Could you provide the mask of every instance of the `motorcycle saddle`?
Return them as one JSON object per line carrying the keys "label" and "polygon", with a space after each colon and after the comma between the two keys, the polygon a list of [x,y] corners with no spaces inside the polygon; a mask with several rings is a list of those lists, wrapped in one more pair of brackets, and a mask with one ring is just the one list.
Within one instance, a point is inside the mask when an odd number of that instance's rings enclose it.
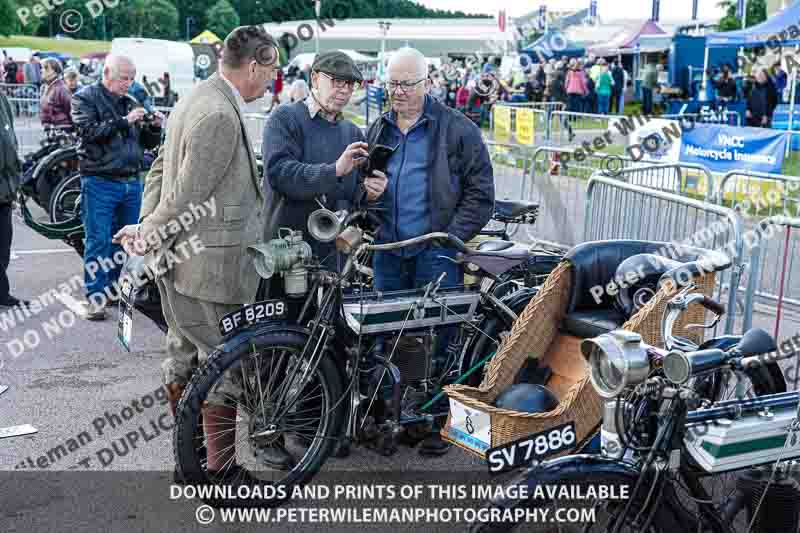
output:
{"label": "motorcycle saddle", "polygon": [[495,200],[495,215],[502,218],[514,218],[522,216],[526,214],[532,213],[538,210],[539,204],[531,202],[510,200]]}
{"label": "motorcycle saddle", "polygon": [[464,262],[471,263],[487,273],[498,276],[504,273],[528,259],[531,250],[526,246],[515,243],[509,243],[512,245],[496,251],[488,251],[479,249],[473,252],[460,254]]}
{"label": "motorcycle saddle", "polygon": [[482,252],[497,252],[505,250],[512,247],[515,243],[511,241],[499,240],[487,240],[489,241],[484,241],[478,244],[477,251]]}

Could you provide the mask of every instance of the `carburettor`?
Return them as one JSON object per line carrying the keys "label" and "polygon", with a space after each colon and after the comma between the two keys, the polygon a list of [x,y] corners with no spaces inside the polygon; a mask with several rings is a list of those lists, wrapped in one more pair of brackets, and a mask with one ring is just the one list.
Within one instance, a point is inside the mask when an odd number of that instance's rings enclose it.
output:
{"label": "carburettor", "polygon": [[282,227],[279,231],[279,238],[267,242],[249,246],[247,251],[252,257],[257,273],[264,279],[269,279],[276,274],[281,274],[284,279],[284,286],[286,295],[296,297],[305,295],[308,289],[308,273],[305,263],[311,259],[312,253],[310,245],[304,241],[302,231],[295,231]]}

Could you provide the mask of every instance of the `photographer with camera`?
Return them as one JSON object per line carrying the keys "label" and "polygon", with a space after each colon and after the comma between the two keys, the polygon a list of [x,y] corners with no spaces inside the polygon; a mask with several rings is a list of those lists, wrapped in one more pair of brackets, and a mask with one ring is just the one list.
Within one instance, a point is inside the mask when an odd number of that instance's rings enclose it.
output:
{"label": "photographer with camera", "polygon": [[[143,167],[144,149],[157,147],[161,137],[161,124],[158,116],[146,121],[146,111],[126,94],[136,74],[135,66],[128,57],[111,55],[106,58],[102,79],[72,96],[72,116],[79,138],[78,150],[81,179],[81,213],[86,235],[84,260],[87,297],[85,318],[89,320],[102,320],[106,318],[105,306],[113,302],[117,296],[111,293],[111,287],[118,278],[122,263],[113,261],[114,255],[123,249],[112,241],[112,237],[121,227],[138,222],[143,186],[139,174]],[[115,266],[111,269],[104,268],[110,264]]]}
{"label": "photographer with camera", "polygon": [[[366,162],[368,153],[363,134],[355,124],[343,118],[341,111],[348,103],[356,86],[362,82],[362,75],[351,58],[339,50],[318,54],[312,66],[311,77],[312,93],[303,101],[280,106],[273,111],[264,129],[262,151],[264,163],[265,212],[268,218],[265,229],[265,240],[276,239],[279,228],[285,227],[306,230],[308,217],[320,207],[317,199],[330,210],[350,209],[363,193],[358,169]],[[364,179],[367,201],[374,201],[383,194],[387,181],[383,173],[378,171]],[[312,249],[317,257],[325,259],[330,269],[335,269],[337,256],[332,243],[322,243],[311,239]]]}

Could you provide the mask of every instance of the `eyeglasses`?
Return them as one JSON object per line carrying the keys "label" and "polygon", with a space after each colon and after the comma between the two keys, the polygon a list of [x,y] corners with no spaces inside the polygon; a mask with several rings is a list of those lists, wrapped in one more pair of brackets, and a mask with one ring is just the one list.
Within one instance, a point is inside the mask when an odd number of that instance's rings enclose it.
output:
{"label": "eyeglasses", "polygon": [[337,89],[354,89],[360,87],[360,82],[353,80],[348,80],[334,77],[324,72],[319,71],[319,74],[323,75],[331,80],[332,86]]}
{"label": "eyeglasses", "polygon": [[415,81],[405,80],[407,81],[395,81],[387,82],[386,86],[389,92],[393,94],[400,88],[402,88],[404,93],[406,93],[414,89],[418,84],[427,80],[427,78],[423,78]]}

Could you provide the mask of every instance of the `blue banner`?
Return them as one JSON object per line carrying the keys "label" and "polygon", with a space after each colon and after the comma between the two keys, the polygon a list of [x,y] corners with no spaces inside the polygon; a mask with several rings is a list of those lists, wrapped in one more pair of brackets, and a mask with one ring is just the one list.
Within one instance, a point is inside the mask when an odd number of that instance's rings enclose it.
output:
{"label": "blue banner", "polygon": [[547,8],[545,4],[542,4],[539,9],[539,25],[540,29],[545,29],[546,27],[546,10]]}
{"label": "blue banner", "polygon": [[744,15],[745,5],[745,0],[737,0],[737,4],[736,15],[737,18],[742,19]]}
{"label": "blue banner", "polygon": [[780,173],[784,157],[786,142],[785,132],[761,128],[739,127],[716,125],[696,124],[693,129],[684,129],[681,141],[680,161],[685,162],[702,164],[714,172],[726,172],[732,170],[748,170],[756,172]]}
{"label": "blue banner", "polygon": [[589,17],[593,20],[597,17],[597,0],[591,0],[590,5],[589,13]]}
{"label": "blue banner", "polygon": [[693,0],[692,11],[692,20],[697,20],[698,16],[698,0]]}

